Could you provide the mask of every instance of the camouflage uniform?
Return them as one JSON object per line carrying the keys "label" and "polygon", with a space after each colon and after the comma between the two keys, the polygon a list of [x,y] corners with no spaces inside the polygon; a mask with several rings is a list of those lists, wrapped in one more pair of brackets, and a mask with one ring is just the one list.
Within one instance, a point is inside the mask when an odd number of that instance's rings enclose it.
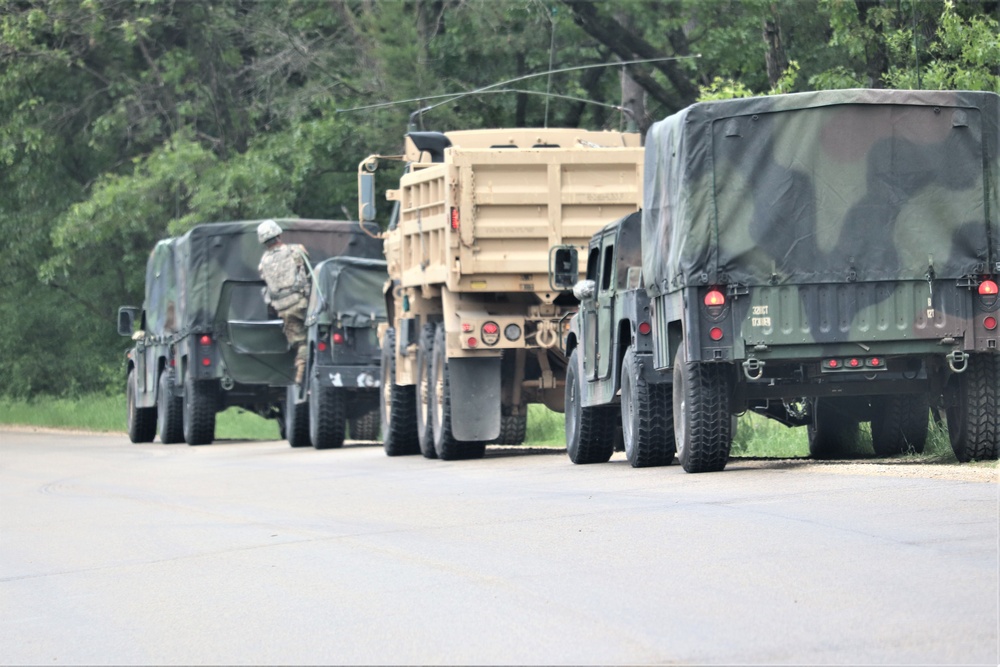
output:
{"label": "camouflage uniform", "polygon": [[275,310],[284,323],[283,330],[289,343],[296,351],[296,382],[301,383],[306,360],[307,350],[305,345],[306,337],[305,320],[311,284],[306,264],[307,253],[303,245],[276,243],[264,251],[259,267],[259,271],[266,284],[264,295],[265,302]]}

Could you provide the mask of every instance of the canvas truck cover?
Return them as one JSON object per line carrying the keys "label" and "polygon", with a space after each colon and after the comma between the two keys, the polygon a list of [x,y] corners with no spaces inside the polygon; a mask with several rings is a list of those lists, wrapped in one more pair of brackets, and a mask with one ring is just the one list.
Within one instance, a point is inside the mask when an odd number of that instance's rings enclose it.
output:
{"label": "canvas truck cover", "polygon": [[659,294],[691,285],[739,283],[749,285],[927,279],[928,273],[943,280],[986,271],[1000,261],[998,95],[990,92],[900,91],[854,89],[772,96],[696,104],[653,125],[646,139],[642,236],[644,278],[651,292]]}
{"label": "canvas truck cover", "polygon": [[[264,249],[257,239],[256,231],[259,221],[248,221],[214,223],[198,225],[172,242],[176,271],[176,287],[178,298],[178,333],[183,334],[194,328],[210,328],[220,315],[217,310],[225,282],[247,283],[246,289],[230,290],[228,313],[221,315],[225,319],[247,320],[266,319],[259,316],[264,306],[260,290],[262,282],[257,269]],[[357,222],[279,219],[278,223],[283,229],[282,240],[286,243],[302,244],[307,250],[310,262],[314,265],[330,257],[344,254],[381,259],[381,242],[363,232]],[[147,291],[147,303],[152,302]],[[161,286],[168,290],[167,282]]]}
{"label": "canvas truck cover", "polygon": [[145,283],[145,310],[146,314],[145,331],[151,335],[158,337],[168,336],[178,331],[178,297],[176,273],[174,259],[174,244],[176,239],[170,238],[158,242],[151,252],[147,265]]}
{"label": "canvas truck cover", "polygon": [[383,288],[388,279],[385,260],[342,256],[328,259],[315,266],[316,284],[311,296],[306,325],[317,323],[326,324],[340,323],[344,327],[367,327],[378,321],[385,321],[387,317]]}

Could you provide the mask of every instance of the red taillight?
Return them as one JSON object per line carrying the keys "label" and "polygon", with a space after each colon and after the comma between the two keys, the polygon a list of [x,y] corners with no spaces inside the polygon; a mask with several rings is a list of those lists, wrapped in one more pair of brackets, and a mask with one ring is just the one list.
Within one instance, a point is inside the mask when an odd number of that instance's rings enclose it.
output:
{"label": "red taillight", "polygon": [[212,342],[212,340],[210,336],[206,334],[207,335],[202,335],[199,339],[199,343],[204,346],[209,346]]}
{"label": "red taillight", "polygon": [[996,282],[992,280],[985,280],[979,284],[978,293],[983,296],[992,295],[998,295],[998,286]]}
{"label": "red taillight", "polygon": [[725,297],[721,291],[714,289],[705,294],[704,303],[707,306],[721,306],[725,304]]}
{"label": "red taillight", "polygon": [[469,348],[470,347],[476,347],[478,344],[478,340],[474,337],[469,337],[467,343]]}
{"label": "red taillight", "polygon": [[210,366],[211,364],[211,359],[207,358],[203,358],[202,361],[202,365],[206,367]]}
{"label": "red taillight", "polygon": [[873,367],[878,367],[882,366],[882,361],[881,359],[877,357],[873,357],[868,360],[869,365]]}
{"label": "red taillight", "polygon": [[848,365],[853,368],[857,368],[857,367],[861,366],[861,362],[858,358],[853,358],[848,361]]}
{"label": "red taillight", "polygon": [[451,220],[451,226],[453,230],[458,230],[460,225],[459,212],[457,208],[452,208],[450,216]]}
{"label": "red taillight", "polygon": [[714,341],[720,341],[723,337],[723,330],[718,327],[714,327],[710,329],[709,334],[710,338]]}
{"label": "red taillight", "polygon": [[324,341],[319,341],[317,347],[320,352],[322,352],[326,351],[328,346],[327,345]]}
{"label": "red taillight", "polygon": [[474,328],[473,324],[469,323],[462,323],[462,329],[463,333],[471,333],[474,329]]}
{"label": "red taillight", "polygon": [[651,326],[649,322],[643,322],[638,325],[638,329],[639,333],[643,335],[647,335],[651,333]]}
{"label": "red taillight", "polygon": [[344,344],[345,339],[342,333],[337,332],[332,335],[331,339],[334,344]]}
{"label": "red taillight", "polygon": [[496,323],[492,322],[488,322],[483,325],[483,333],[493,335],[499,333],[499,327]]}
{"label": "red taillight", "polygon": [[838,360],[834,359],[829,359],[829,360],[825,362],[826,366],[829,368],[838,368],[840,365]]}
{"label": "red taillight", "polygon": [[988,316],[983,320],[983,324],[986,329],[991,331],[997,328],[998,321],[996,317],[992,316]]}
{"label": "red taillight", "polygon": [[171,358],[169,363],[171,367],[175,367],[176,365],[175,359],[173,358]]}

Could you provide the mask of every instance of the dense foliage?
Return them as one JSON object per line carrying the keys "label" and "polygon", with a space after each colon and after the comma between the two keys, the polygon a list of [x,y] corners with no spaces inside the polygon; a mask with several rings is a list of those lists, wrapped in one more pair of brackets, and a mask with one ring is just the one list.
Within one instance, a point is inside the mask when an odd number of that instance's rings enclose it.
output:
{"label": "dense foliage", "polygon": [[[365,154],[398,151],[408,121],[433,129],[521,126],[647,127],[650,123],[699,99],[844,86],[1000,89],[1000,27],[997,1],[941,3],[918,0],[504,0],[219,0],[0,0],[0,257],[0,396],[72,395],[82,391],[121,390],[121,351],[128,343],[113,333],[117,306],[142,302],[144,263],[154,241],[203,221],[289,216],[344,219],[356,215],[355,168]],[[652,61],[630,65],[587,67],[636,60]]]}

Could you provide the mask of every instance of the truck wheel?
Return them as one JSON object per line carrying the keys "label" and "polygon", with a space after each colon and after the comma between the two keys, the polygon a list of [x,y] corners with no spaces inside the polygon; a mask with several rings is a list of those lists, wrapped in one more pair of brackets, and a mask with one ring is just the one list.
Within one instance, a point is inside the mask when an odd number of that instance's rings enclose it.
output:
{"label": "truck wheel", "polygon": [[615,410],[606,406],[586,407],[582,406],[582,390],[578,370],[579,363],[578,352],[575,348],[570,356],[566,372],[565,387],[565,425],[568,456],[574,464],[606,463],[614,452],[616,425]]}
{"label": "truck wheel", "polygon": [[379,437],[379,414],[378,410],[374,410],[355,418],[349,419],[349,434],[352,439],[368,441],[376,441]]}
{"label": "truck wheel", "polygon": [[183,430],[184,440],[190,445],[200,445],[209,444],[214,440],[214,436],[218,398],[218,389],[217,382],[213,380],[197,381],[189,376],[184,382],[183,415]]}
{"label": "truck wheel", "polygon": [[143,408],[137,407],[137,401],[136,376],[134,368],[128,370],[126,391],[127,397],[127,432],[132,443],[148,443],[154,440],[156,432],[157,407]]}
{"label": "truck wheel", "polygon": [[954,401],[947,409],[948,430],[952,448],[959,461],[964,462],[975,460],[994,460],[998,458],[998,442],[1000,438],[1000,354],[971,354],[965,372],[952,377]]}
{"label": "truck wheel", "polygon": [[430,379],[433,390],[431,405],[431,415],[434,445],[438,458],[445,460],[455,460],[479,458],[483,457],[485,452],[485,443],[480,441],[460,441],[455,439],[452,432],[450,389],[446,356],[446,334],[443,325],[437,325],[434,338]]}
{"label": "truck wheel", "polygon": [[527,413],[522,405],[521,410],[521,414],[515,415],[501,415],[500,430],[499,436],[491,442],[503,445],[521,445],[525,441],[527,426]]}
{"label": "truck wheel", "polygon": [[679,460],[686,472],[692,473],[722,471],[728,462],[733,434],[731,407],[731,377],[728,366],[718,363],[687,362],[683,343],[678,350],[674,362],[672,395],[675,441]]}
{"label": "truck wheel", "polygon": [[157,429],[160,437],[160,441],[164,444],[173,444],[182,442],[184,438],[183,425],[183,397],[174,395],[175,371],[171,367],[161,372],[158,383]]}
{"label": "truck wheel", "polygon": [[624,357],[621,374],[621,412],[622,432],[626,456],[632,467],[667,466],[672,463],[676,448],[674,438],[671,385],[666,383],[649,384],[641,374],[633,347],[628,347]]}
{"label": "truck wheel", "polygon": [[285,437],[291,447],[295,448],[310,446],[309,401],[295,403],[298,392],[297,384],[287,385],[283,416],[285,429]]}
{"label": "truck wheel", "polygon": [[425,458],[434,459],[438,457],[435,449],[432,419],[430,407],[433,388],[430,378],[436,326],[428,323],[423,325],[418,346],[416,365],[415,402],[417,436],[421,453]]}
{"label": "truck wheel", "polygon": [[807,429],[810,457],[814,459],[826,460],[851,456],[857,451],[859,436],[859,420],[849,411],[840,406],[835,398],[820,398],[812,400],[812,422],[807,425]]}
{"label": "truck wheel", "polygon": [[335,387],[325,386],[320,385],[319,378],[314,376],[310,380],[310,387],[308,404],[308,416],[309,438],[314,448],[319,449],[339,448],[343,445],[346,427],[344,398],[343,391]]}
{"label": "truck wheel", "polygon": [[922,453],[927,439],[930,408],[928,398],[924,393],[915,395],[898,395],[875,397],[872,402],[873,409],[871,422],[872,444],[876,455],[882,457],[911,452]]}
{"label": "truck wheel", "polygon": [[380,418],[384,450],[387,456],[395,456],[415,454],[419,452],[416,429],[414,388],[410,386],[403,386],[395,384],[395,331],[390,328],[384,333],[381,355]]}

